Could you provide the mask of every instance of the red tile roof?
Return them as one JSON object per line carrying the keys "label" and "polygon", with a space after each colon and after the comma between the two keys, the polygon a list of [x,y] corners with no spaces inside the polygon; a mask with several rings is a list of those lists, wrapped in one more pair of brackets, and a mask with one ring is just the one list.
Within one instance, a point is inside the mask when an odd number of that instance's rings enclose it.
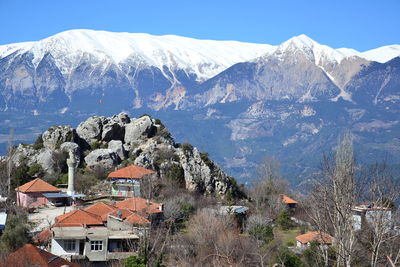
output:
{"label": "red tile roof", "polygon": [[310,242],[315,242],[321,244],[332,244],[333,240],[333,237],[326,233],[322,232],[316,232],[309,232],[305,234],[297,236],[296,239],[297,240],[302,243],[305,244],[309,243]]}
{"label": "red tile roof", "polygon": [[145,218],[137,213],[133,213],[133,214],[126,218],[125,221],[127,221],[135,225],[149,225],[150,223],[150,221]]}
{"label": "red tile roof", "polygon": [[78,209],[56,217],[55,220],[55,225],[52,226],[55,227],[68,227],[90,225],[94,226],[97,225],[103,225],[103,221],[100,215],[93,214],[84,210],[80,210]]}
{"label": "red tile roof", "polygon": [[116,210],[118,208],[114,206],[107,204],[103,202],[98,202],[84,209],[84,211],[86,211],[99,216],[101,217],[103,221],[107,221],[107,218],[108,214]]}
{"label": "red tile roof", "polygon": [[140,179],[145,175],[156,173],[154,171],[135,165],[131,165],[129,166],[110,173],[108,176],[110,178],[131,178]]}
{"label": "red tile roof", "polygon": [[24,192],[60,192],[61,190],[53,186],[39,178],[37,178],[33,180],[20,186],[21,187],[16,188],[16,191]]}
{"label": "red tile roof", "polygon": [[298,202],[287,196],[283,194],[281,194],[279,195],[282,200],[283,203],[288,204],[297,204]]}
{"label": "red tile roof", "polygon": [[12,266],[16,267],[23,266],[53,267],[69,266],[72,267],[79,267],[79,265],[72,263],[46,251],[40,249],[30,244],[23,245],[24,246],[0,261],[0,267],[8,267]]}
{"label": "red tile roof", "polygon": [[154,213],[158,213],[163,212],[162,209],[162,204],[151,202],[145,199],[137,197],[133,198],[129,198],[122,201],[116,203],[115,206],[121,209],[129,209],[133,211],[143,212],[149,214]]}
{"label": "red tile roof", "polygon": [[34,243],[43,243],[47,242],[51,240],[51,233],[50,228],[46,228],[41,232],[35,235],[32,239]]}
{"label": "red tile roof", "polygon": [[119,209],[109,214],[110,215],[116,217],[118,217],[126,221],[136,225],[149,225],[150,223],[150,221],[136,212],[132,211],[128,209]]}

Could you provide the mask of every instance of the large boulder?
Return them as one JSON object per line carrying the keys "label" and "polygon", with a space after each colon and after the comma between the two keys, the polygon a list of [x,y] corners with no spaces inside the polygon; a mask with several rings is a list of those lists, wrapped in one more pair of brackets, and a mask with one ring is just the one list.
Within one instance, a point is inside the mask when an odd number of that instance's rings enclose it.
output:
{"label": "large boulder", "polygon": [[122,126],[131,122],[131,120],[128,114],[124,112],[122,112],[117,115],[112,116],[112,120],[118,123]]}
{"label": "large boulder", "polygon": [[156,128],[152,119],[148,116],[143,116],[143,117],[133,120],[128,124],[126,124],[125,129],[125,135],[124,139],[125,143],[131,144],[133,143],[137,143],[147,138],[153,137],[156,131]]}
{"label": "large boulder", "polygon": [[111,169],[117,166],[121,161],[117,153],[116,153],[110,149],[96,149],[88,154],[84,159],[89,168],[94,168],[98,166],[103,168],[106,169]]}
{"label": "large boulder", "polygon": [[40,151],[40,152],[36,157],[36,163],[40,164],[45,171],[52,174],[56,172],[57,166],[56,166],[58,162],[57,161],[56,156],[57,158],[57,152],[53,150],[48,149],[44,149]]}
{"label": "large boulder", "polygon": [[75,130],[70,126],[52,126],[42,134],[43,144],[45,148],[52,149],[56,149],[60,148],[61,144],[65,142],[72,142],[75,140],[76,136]]}
{"label": "large boulder", "polygon": [[111,120],[108,120],[103,123],[105,123],[102,128],[102,132],[101,139],[102,140],[107,142],[111,140],[124,140],[125,130],[125,128],[119,123],[115,121]]}
{"label": "large boulder", "polygon": [[122,160],[126,159],[126,153],[123,146],[122,141],[118,140],[113,140],[108,143],[108,149],[109,149],[117,154]]}
{"label": "large boulder", "polygon": [[102,138],[102,133],[103,123],[106,118],[104,117],[94,116],[89,118],[85,121],[80,123],[78,126],[76,130],[77,134],[89,144],[93,142],[98,141]]}
{"label": "large boulder", "polygon": [[11,159],[12,163],[17,167],[18,167],[23,163],[29,165],[35,162],[36,162],[36,156],[38,152],[38,151],[32,148],[32,146],[21,144],[19,144],[16,148],[12,150]]}

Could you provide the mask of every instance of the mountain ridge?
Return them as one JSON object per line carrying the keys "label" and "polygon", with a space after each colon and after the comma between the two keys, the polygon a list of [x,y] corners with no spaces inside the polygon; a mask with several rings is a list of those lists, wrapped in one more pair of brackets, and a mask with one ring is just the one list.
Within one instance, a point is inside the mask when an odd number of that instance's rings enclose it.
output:
{"label": "mountain ridge", "polygon": [[[57,54],[44,48],[37,59],[32,51],[8,51],[5,57],[0,57],[0,114],[3,119],[0,124],[5,129],[13,128],[31,131],[28,125],[36,129],[32,122],[50,126],[68,120],[75,124],[75,117],[113,114],[125,111],[135,114],[139,112],[155,115],[167,123],[178,138],[190,142],[208,152],[234,176],[251,177],[251,171],[263,155],[270,154],[288,162],[302,178],[311,169],[310,165],[322,148],[332,148],[341,132],[353,131],[357,144],[367,155],[390,154],[394,160],[400,158],[400,147],[395,135],[399,133],[400,122],[395,115],[399,111],[400,95],[400,57],[395,57],[384,63],[374,62],[361,57],[363,53],[350,49],[334,49],[319,43],[304,35],[292,38],[278,46],[261,45],[262,49],[269,49],[265,55],[258,51],[253,51],[247,55],[263,54],[242,61],[238,55],[241,50],[224,50],[224,44],[219,41],[210,41],[212,45],[217,44],[221,49],[205,49],[197,53],[195,47],[190,47],[187,57],[193,57],[200,65],[187,61],[188,68],[180,66],[170,50],[159,51],[160,45],[147,48],[161,53],[154,54],[153,61],[161,60],[159,66],[149,65],[144,54],[136,54],[118,63],[106,57],[99,57],[89,51],[70,55],[77,60],[68,61],[68,50],[59,49],[64,68],[57,63]],[[369,52],[378,58],[389,58],[396,55],[398,45],[393,45]],[[204,41],[187,38],[191,44]],[[0,46],[0,54],[5,54],[6,47]],[[210,54],[205,58],[199,59],[208,50]],[[234,57],[230,62],[219,59]],[[211,53],[220,53],[219,57],[213,57]],[[182,37],[166,36],[173,39]],[[92,30],[90,34],[99,34]],[[388,48],[391,52],[385,55]]]}

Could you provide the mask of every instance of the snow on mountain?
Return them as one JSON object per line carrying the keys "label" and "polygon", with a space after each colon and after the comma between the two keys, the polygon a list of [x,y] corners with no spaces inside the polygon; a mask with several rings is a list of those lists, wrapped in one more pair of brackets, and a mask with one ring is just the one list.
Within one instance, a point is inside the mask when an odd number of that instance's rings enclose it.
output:
{"label": "snow on mountain", "polygon": [[14,52],[23,53],[30,50],[34,55],[33,64],[38,64],[46,52],[50,52],[55,59],[57,65],[64,74],[68,73],[71,67],[78,63],[85,53],[94,55],[97,61],[110,60],[117,64],[122,64],[126,60],[133,58],[151,66],[161,68],[166,66],[173,70],[182,69],[197,75],[199,80],[208,79],[236,63],[250,60],[267,53],[271,53],[275,48],[267,44],[258,44],[229,41],[200,40],[172,35],[157,36],[141,33],[116,33],[103,31],[83,30],[69,30],[55,35],[37,42],[18,43],[0,46],[0,59]]}
{"label": "snow on mountain", "polygon": [[361,57],[362,57],[368,60],[375,61],[380,63],[384,63],[396,57],[400,57],[400,45],[388,45],[390,46],[385,46],[374,49],[361,53]]}
{"label": "snow on mountain", "polygon": [[345,58],[360,54],[356,51],[351,49],[335,49],[325,45],[320,44],[307,36],[303,34],[298,36],[293,37],[279,45],[275,53],[279,55],[287,53],[292,54],[299,50],[303,52],[307,56],[309,60],[314,61],[315,65],[321,66],[327,63],[339,63]]}

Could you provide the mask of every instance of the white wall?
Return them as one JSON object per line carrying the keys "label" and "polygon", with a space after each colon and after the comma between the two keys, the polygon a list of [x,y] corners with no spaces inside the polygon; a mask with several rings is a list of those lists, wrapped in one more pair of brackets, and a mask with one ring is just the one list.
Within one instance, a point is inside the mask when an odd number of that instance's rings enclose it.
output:
{"label": "white wall", "polygon": [[79,240],[75,240],[75,251],[71,252],[69,252],[65,251],[64,246],[64,240],[60,239],[54,239],[53,237],[51,244],[51,253],[58,256],[65,255],[79,255]]}

